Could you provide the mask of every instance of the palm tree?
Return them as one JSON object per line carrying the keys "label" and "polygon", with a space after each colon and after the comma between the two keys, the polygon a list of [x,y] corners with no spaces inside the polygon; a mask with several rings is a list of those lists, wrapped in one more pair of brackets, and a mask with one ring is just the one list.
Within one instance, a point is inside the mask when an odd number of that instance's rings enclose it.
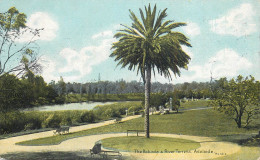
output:
{"label": "palm tree", "polygon": [[109,57],[115,57],[115,61],[119,61],[118,64],[123,68],[127,66],[129,70],[133,70],[137,69],[137,74],[140,73],[145,85],[145,135],[148,139],[150,137],[149,128],[149,105],[150,99],[151,77],[151,70],[155,74],[156,70],[160,75],[164,75],[166,79],[167,78],[171,79],[171,73],[172,71],[176,77],[176,75],[180,76],[180,68],[184,68],[187,69],[187,65],[189,62],[190,58],[182,49],[181,45],[183,45],[191,47],[191,44],[187,41],[189,40],[183,33],[171,31],[175,28],[187,25],[184,23],[176,23],[171,20],[164,21],[164,19],[167,15],[166,12],[167,8],[162,11],[160,11],[156,17],[156,4],[152,11],[149,3],[148,9],[145,5],[145,14],[140,8],[141,22],[134,13],[130,9],[130,17],[132,21],[132,25],[131,27],[124,25],[124,29],[118,31],[114,36],[115,38],[119,38],[118,42],[113,43],[112,47],[113,51]]}

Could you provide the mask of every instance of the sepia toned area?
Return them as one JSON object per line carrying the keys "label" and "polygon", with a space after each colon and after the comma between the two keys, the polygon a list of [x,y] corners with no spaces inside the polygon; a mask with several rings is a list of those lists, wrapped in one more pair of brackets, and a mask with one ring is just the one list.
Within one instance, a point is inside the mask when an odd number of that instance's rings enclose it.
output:
{"label": "sepia toned area", "polygon": [[104,160],[220,160],[260,160],[260,119],[259,46],[260,24],[259,20],[260,2],[251,0],[231,1],[167,0],[161,1],[137,0],[129,1],[107,0],[51,1],[33,0],[15,1],[0,0],[0,160],[37,160],[41,159],[52,160]]}

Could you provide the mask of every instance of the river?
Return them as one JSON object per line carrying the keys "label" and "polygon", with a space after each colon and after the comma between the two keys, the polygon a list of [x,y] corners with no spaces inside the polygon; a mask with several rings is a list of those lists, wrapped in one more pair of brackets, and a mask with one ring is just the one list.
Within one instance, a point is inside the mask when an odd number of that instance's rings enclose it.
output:
{"label": "river", "polygon": [[23,111],[53,111],[70,110],[92,110],[95,106],[99,105],[112,104],[117,102],[83,102],[81,103],[73,103],[57,105],[48,105],[36,107],[26,109]]}

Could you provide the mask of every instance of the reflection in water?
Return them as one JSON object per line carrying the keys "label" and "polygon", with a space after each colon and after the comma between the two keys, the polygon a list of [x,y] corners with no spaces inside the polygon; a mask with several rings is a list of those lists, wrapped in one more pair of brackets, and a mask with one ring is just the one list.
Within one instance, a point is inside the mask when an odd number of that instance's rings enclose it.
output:
{"label": "reflection in water", "polygon": [[100,105],[102,105],[115,103],[117,102],[84,102],[80,103],[72,103],[68,104],[54,105],[49,105],[37,107],[30,108],[28,109],[23,110],[25,111],[52,111],[69,110],[92,110],[95,106]]}

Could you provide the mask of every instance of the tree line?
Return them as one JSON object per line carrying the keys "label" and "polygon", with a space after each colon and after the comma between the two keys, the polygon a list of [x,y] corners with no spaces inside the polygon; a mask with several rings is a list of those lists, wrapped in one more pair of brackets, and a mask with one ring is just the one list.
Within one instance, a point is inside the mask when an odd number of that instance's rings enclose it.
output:
{"label": "tree line", "polygon": [[20,78],[18,78],[14,75],[6,74],[0,77],[0,111],[3,112],[8,112],[9,110],[13,110],[26,108],[36,106],[48,104],[51,104],[62,103],[62,101],[60,97],[57,93],[52,86],[47,84],[42,77],[38,75],[35,75],[30,71]]}
{"label": "tree line", "polygon": [[[61,80],[57,82],[53,81],[48,85],[54,86],[53,87],[57,93],[66,95],[69,94],[84,94],[95,95],[102,94],[100,95],[111,94],[117,94],[138,93],[143,93],[144,89],[144,84],[141,82],[134,81],[128,82],[122,79],[117,81],[100,81],[96,82],[76,83],[77,82],[70,83],[72,82],[64,83],[62,77],[61,76]],[[204,98],[211,98],[211,92],[210,87],[216,85],[215,81],[211,83],[207,82],[192,82],[190,83],[186,82],[181,84],[177,84],[165,83],[165,84],[158,82],[153,82],[151,88],[151,93],[169,93],[175,91],[177,95],[178,93],[179,98],[195,98],[199,99]],[[61,88],[61,84],[63,81],[63,88]]]}

